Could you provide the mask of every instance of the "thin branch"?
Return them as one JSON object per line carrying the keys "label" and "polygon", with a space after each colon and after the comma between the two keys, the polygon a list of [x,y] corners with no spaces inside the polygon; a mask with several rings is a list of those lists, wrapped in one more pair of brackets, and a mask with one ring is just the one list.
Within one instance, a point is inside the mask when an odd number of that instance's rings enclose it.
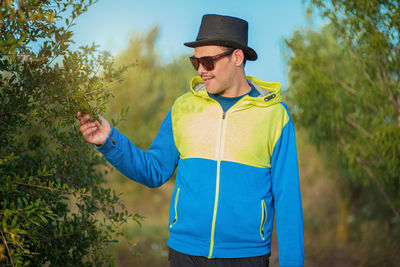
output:
{"label": "thin branch", "polygon": [[[116,224],[114,220],[111,219],[109,214],[107,210],[106,211],[102,213],[104,214],[114,227],[115,228],[117,229],[117,233],[121,236],[122,236],[124,240],[128,246],[128,249],[132,255],[136,255],[136,252],[135,254],[132,248],[136,245],[135,244],[131,244],[133,243],[129,241],[126,235],[123,230],[121,230],[120,226]],[[140,223],[136,218],[136,222],[140,225]]]}
{"label": "thin branch", "polygon": [[360,70],[361,68],[362,72],[372,86],[374,83],[369,75],[366,71],[364,65],[359,57],[354,50],[354,49],[350,43],[349,44],[348,40],[345,40],[346,44],[347,42],[347,46],[349,49],[350,53],[353,58],[357,60],[360,65]]}
{"label": "thin branch", "polygon": [[[384,197],[385,200],[394,214],[400,222],[400,215],[393,203],[385,191],[379,180],[365,164],[361,159],[360,157],[356,157],[356,161],[360,164],[369,177],[375,182],[378,187],[379,190]],[[345,152],[345,140],[339,129],[335,127],[336,132],[340,140],[339,149]]]}
{"label": "thin branch", "polygon": [[44,189],[52,191],[55,191],[67,194],[73,194],[78,193],[84,196],[90,196],[89,194],[78,192],[80,191],[67,191],[54,188],[43,186],[31,184],[28,184],[20,182],[14,182],[16,183],[24,186],[33,187],[37,188]]}
{"label": "thin branch", "polygon": [[388,195],[386,193],[378,178],[374,175],[368,166],[366,166],[364,162],[358,157],[356,157],[356,161],[361,165],[364,170],[368,175],[376,184],[377,185],[379,190],[382,194],[384,197],[387,203],[390,207],[397,218],[400,222],[400,214],[398,210],[395,207],[393,203],[390,199]]}
{"label": "thin branch", "polygon": [[398,126],[400,129],[400,93],[397,98],[397,107],[398,117],[397,115],[398,122]]}
{"label": "thin branch", "polygon": [[351,125],[356,128],[360,131],[367,136],[371,138],[374,136],[366,130],[360,125],[356,123],[356,122],[352,120],[347,116],[345,120]]}
{"label": "thin branch", "polygon": [[[331,77],[332,81],[337,83],[341,86],[347,91],[351,94],[357,97],[359,97],[358,93],[357,95],[357,90],[343,82],[335,77]],[[368,107],[375,111],[377,111],[377,110],[376,106],[372,105],[371,103],[367,103]]]}
{"label": "thin branch", "polygon": [[341,81],[335,77],[334,78],[335,82],[339,83],[340,85],[350,93],[355,96],[357,96],[357,92],[356,90],[345,83]]}
{"label": "thin branch", "polygon": [[[379,79],[381,83],[381,87],[380,85],[379,88],[382,92],[387,94],[390,102],[391,102],[394,108],[396,109],[397,106],[395,98],[391,90],[388,85],[392,84],[393,82],[389,74],[389,80],[388,77],[386,74],[384,67],[380,64],[379,65],[379,70],[377,73],[378,79]],[[381,76],[383,76],[383,80],[382,78]]]}
{"label": "thin branch", "polygon": [[25,111],[17,110],[13,110],[11,111],[7,111],[0,114],[0,118],[1,117],[8,114],[24,114],[27,112]]}
{"label": "thin branch", "polygon": [[12,266],[15,266],[12,259],[12,256],[8,247],[7,242],[3,234],[3,231],[0,231],[3,241],[7,249],[11,262]]}
{"label": "thin branch", "polygon": [[[57,51],[61,53],[56,53],[56,54],[49,62],[48,60],[47,66],[51,67],[49,66],[55,61],[53,60],[57,59],[62,53],[61,49],[60,51]],[[71,22],[70,23],[66,29],[65,27],[65,29],[60,35],[66,34],[65,33],[69,30],[70,30],[76,18],[72,18]],[[54,47],[54,51],[57,48],[61,48],[60,44],[58,43],[56,43],[56,47]],[[72,2],[73,1],[69,2],[72,3]]]}

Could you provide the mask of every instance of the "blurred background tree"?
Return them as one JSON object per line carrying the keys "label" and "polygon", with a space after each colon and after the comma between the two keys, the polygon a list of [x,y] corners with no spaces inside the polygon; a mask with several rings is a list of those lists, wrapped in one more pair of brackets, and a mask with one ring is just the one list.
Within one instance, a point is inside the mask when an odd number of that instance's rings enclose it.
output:
{"label": "blurred background tree", "polygon": [[339,247],[352,251],[353,257],[358,266],[398,266],[400,246],[400,56],[399,34],[400,30],[400,6],[397,1],[320,1],[314,0],[309,7],[309,11],[317,9],[328,22],[319,32],[308,29],[295,31],[291,38],[286,39],[290,86],[288,96],[296,122],[307,130],[310,142],[316,145],[325,156],[325,167],[338,170],[336,183],[340,192],[337,205],[337,237],[331,239]]}
{"label": "blurred background tree", "polygon": [[[129,106],[129,111],[124,118],[116,127],[120,131],[126,135],[134,144],[143,149],[147,150],[156,135],[161,124],[176,98],[185,93],[190,91],[189,86],[191,78],[196,74],[191,65],[187,55],[180,56],[168,63],[163,62],[155,46],[160,29],[156,26],[143,35],[133,31],[128,44],[116,57],[116,66],[123,66],[132,62],[136,62],[135,68],[128,69],[123,75],[124,81],[116,85],[115,96],[107,105],[106,118],[118,117],[118,113],[122,106],[125,111]],[[140,252],[140,257],[132,257],[129,253],[129,248],[125,242],[119,242],[110,250],[118,259],[118,266],[168,266],[167,255],[168,248],[166,244],[169,235],[167,225],[170,200],[174,185],[174,177],[160,188],[151,189],[130,180],[117,171],[107,174],[108,184],[118,192],[123,192],[121,198],[125,203],[129,203],[127,209],[133,212],[137,212],[145,216],[141,228],[133,223],[127,224],[126,229],[129,235],[129,239],[136,244],[136,249]]]}
{"label": "blurred background tree", "polygon": [[1,1],[0,12],[0,158],[0,265],[5,266],[41,266],[45,264],[51,266],[87,266],[113,263],[113,256],[104,252],[104,247],[113,242],[116,236],[123,235],[121,227],[124,222],[131,221],[139,222],[140,215],[127,212],[118,195],[110,189],[103,187],[105,173],[96,167],[106,162],[82,137],[75,116],[78,110],[95,116],[105,110],[105,105],[112,96],[111,88],[122,79],[121,75],[133,61],[125,66],[116,67],[110,54],[98,52],[96,46],[83,46],[75,51],[70,49],[72,33],[75,18],[85,12],[92,2],[83,0],[53,1],[24,0],[16,1]]}

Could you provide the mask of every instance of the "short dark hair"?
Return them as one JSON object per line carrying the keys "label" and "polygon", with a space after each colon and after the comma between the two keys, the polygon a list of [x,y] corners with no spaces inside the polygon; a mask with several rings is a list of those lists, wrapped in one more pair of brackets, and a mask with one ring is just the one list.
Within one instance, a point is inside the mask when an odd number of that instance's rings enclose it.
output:
{"label": "short dark hair", "polygon": [[[221,47],[224,51],[225,52],[232,52],[237,49],[240,49],[238,48],[231,47],[225,46],[221,46]],[[245,66],[247,59],[246,60],[246,55],[244,54],[243,66]]]}

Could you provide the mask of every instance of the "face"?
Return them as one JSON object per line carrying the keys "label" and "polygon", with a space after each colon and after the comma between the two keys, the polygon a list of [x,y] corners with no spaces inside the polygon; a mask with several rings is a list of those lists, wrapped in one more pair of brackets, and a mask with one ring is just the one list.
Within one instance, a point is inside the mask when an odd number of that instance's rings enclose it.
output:
{"label": "face", "polygon": [[[210,71],[206,70],[201,63],[197,71],[202,78],[208,92],[214,94],[226,95],[229,90],[232,86],[233,77],[235,69],[231,59],[230,55],[217,59],[219,60],[214,61],[214,69]],[[211,46],[201,46],[195,48],[195,57],[199,58],[207,56],[214,56],[225,52],[225,50],[219,46]]]}

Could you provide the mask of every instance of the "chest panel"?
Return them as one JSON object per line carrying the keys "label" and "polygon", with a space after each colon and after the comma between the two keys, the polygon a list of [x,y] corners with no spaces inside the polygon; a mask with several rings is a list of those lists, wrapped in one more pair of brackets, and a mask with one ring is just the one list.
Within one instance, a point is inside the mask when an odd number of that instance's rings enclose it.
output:
{"label": "chest panel", "polygon": [[215,160],[220,160],[240,163],[255,167],[266,168],[270,168],[270,159],[272,155],[274,147],[280,136],[282,129],[288,121],[288,117],[284,107],[280,104],[273,105],[269,107],[260,107],[251,105],[241,106],[233,106],[226,114],[223,120],[222,109],[218,104],[212,101],[192,101],[196,99],[189,99],[189,101],[180,101],[173,106],[172,119],[175,143],[182,158],[201,158]]}

